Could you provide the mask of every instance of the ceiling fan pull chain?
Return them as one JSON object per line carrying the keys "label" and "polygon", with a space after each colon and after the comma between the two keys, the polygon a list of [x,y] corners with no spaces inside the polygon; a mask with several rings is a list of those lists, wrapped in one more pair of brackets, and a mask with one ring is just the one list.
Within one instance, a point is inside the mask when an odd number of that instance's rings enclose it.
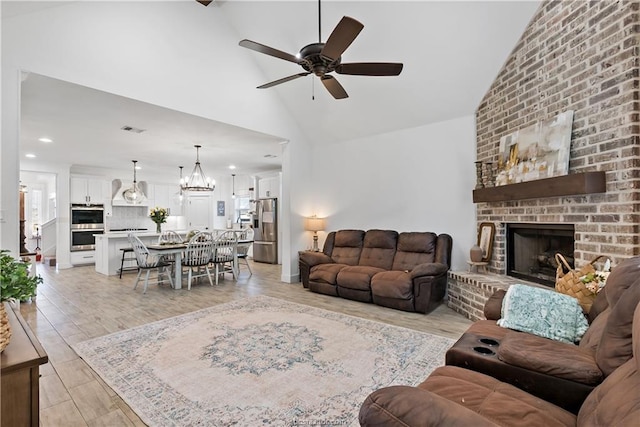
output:
{"label": "ceiling fan pull chain", "polygon": [[315,79],[311,79],[312,85],[312,100],[315,100]]}

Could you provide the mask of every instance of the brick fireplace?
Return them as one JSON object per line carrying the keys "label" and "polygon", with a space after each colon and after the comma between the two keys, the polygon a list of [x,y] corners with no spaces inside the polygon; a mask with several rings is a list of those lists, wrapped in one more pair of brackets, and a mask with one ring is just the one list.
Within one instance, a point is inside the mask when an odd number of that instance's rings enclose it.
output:
{"label": "brick fireplace", "polygon": [[603,1],[594,2],[574,2],[550,1],[543,2],[481,102],[476,112],[477,144],[477,161],[497,163],[500,137],[550,118],[567,110],[574,110],[569,167],[569,174],[581,174],[597,171],[604,171],[606,191],[591,193],[587,191],[547,197],[544,192],[533,197],[520,197],[516,194],[506,200],[480,202],[476,204],[477,222],[493,222],[496,228],[493,255],[488,268],[492,277],[486,281],[494,284],[481,285],[477,278],[454,272],[449,284],[449,305],[473,319],[482,317],[481,307],[488,296],[497,288],[508,286],[511,280],[500,277],[506,273],[507,223],[537,224],[571,224],[574,228],[574,260],[578,267],[600,255],[609,256],[614,266],[625,258],[640,255],[640,73],[640,1]]}
{"label": "brick fireplace", "polygon": [[516,223],[507,223],[506,228],[506,275],[528,281],[542,284],[554,288],[557,263],[556,254],[562,255],[570,266],[574,267],[574,228],[572,224]]}

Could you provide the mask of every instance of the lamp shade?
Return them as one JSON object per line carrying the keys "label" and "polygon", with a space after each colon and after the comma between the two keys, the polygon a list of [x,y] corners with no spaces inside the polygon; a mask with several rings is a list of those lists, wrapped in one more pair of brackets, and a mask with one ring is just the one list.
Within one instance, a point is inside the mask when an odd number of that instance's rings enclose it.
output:
{"label": "lamp shade", "polygon": [[306,217],[305,225],[305,229],[309,231],[313,231],[315,232],[324,230],[325,226],[325,222],[324,218],[311,217],[307,218]]}

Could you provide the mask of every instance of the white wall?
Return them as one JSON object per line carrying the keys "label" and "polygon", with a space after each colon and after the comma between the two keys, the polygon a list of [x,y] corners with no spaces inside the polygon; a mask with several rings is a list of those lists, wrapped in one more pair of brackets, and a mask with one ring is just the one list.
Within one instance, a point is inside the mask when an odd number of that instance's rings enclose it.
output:
{"label": "white wall", "polygon": [[[249,82],[262,81],[264,77],[248,55],[238,54],[237,41],[242,38],[225,22],[224,14],[212,13],[195,2],[74,2],[2,20],[2,128],[0,206],[0,246],[16,251],[18,247],[18,186],[19,96],[20,70],[30,71],[161,106],[281,137],[289,141],[283,146],[282,219],[282,280],[287,282],[297,280],[297,251],[310,245],[311,234],[303,231],[303,217],[313,214],[328,216],[328,229],[351,227],[446,232],[454,237],[454,266],[461,269],[468,256],[468,249],[475,240],[475,219],[470,194],[475,182],[473,163],[475,150],[474,126],[472,117],[381,135],[337,145],[320,146],[313,150],[274,91],[257,91]],[[57,169],[59,206],[68,206],[68,185],[65,190],[59,183],[69,181],[69,166]],[[61,208],[58,228],[68,245],[68,231],[61,233],[60,227],[68,227],[68,214]]]}
{"label": "white wall", "polygon": [[[453,269],[466,269],[469,249],[476,241],[475,214],[472,193],[475,183],[473,163],[475,159],[475,120],[472,115],[458,119],[342,143],[315,147],[313,154],[315,211],[306,213],[326,217],[327,232],[347,228],[368,230],[374,228],[402,231],[428,231],[451,234],[453,240]],[[311,244],[312,233],[308,232],[306,246]],[[322,244],[327,233],[321,231],[320,239]]]}
{"label": "white wall", "polygon": [[[308,142],[273,91],[257,91],[249,82],[261,81],[263,76],[249,54],[239,54],[237,44],[240,37],[226,22],[223,14],[208,10],[194,2],[71,2],[2,20],[2,125],[0,217],[0,246],[16,251],[18,247],[18,212],[16,190],[18,185],[19,97],[20,70],[29,71],[184,112],[284,138],[297,147],[288,154],[283,164],[283,180],[293,180],[292,184],[282,186],[290,192],[308,187],[308,175],[290,176],[301,171],[300,166],[308,165]],[[283,212],[283,224],[293,228],[285,233],[287,250],[297,250],[297,237],[303,233],[301,219],[290,219],[292,209]],[[284,280],[294,275],[298,268],[290,256],[282,264]],[[60,196],[59,203],[63,206],[69,201]],[[302,192],[301,202],[308,196]]]}

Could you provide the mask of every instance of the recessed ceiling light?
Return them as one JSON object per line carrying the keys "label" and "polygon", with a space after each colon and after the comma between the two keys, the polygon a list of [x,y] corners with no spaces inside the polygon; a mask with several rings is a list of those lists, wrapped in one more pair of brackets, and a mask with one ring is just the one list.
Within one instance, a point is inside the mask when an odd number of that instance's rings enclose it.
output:
{"label": "recessed ceiling light", "polygon": [[41,137],[43,138],[39,138],[38,141],[45,143],[52,143],[53,141],[52,139],[45,137]]}
{"label": "recessed ceiling light", "polygon": [[229,169],[234,170],[236,169],[236,166],[234,165],[229,165]]}
{"label": "recessed ceiling light", "polygon": [[29,153],[25,155],[25,157],[30,158],[36,158],[36,155],[31,153]]}

